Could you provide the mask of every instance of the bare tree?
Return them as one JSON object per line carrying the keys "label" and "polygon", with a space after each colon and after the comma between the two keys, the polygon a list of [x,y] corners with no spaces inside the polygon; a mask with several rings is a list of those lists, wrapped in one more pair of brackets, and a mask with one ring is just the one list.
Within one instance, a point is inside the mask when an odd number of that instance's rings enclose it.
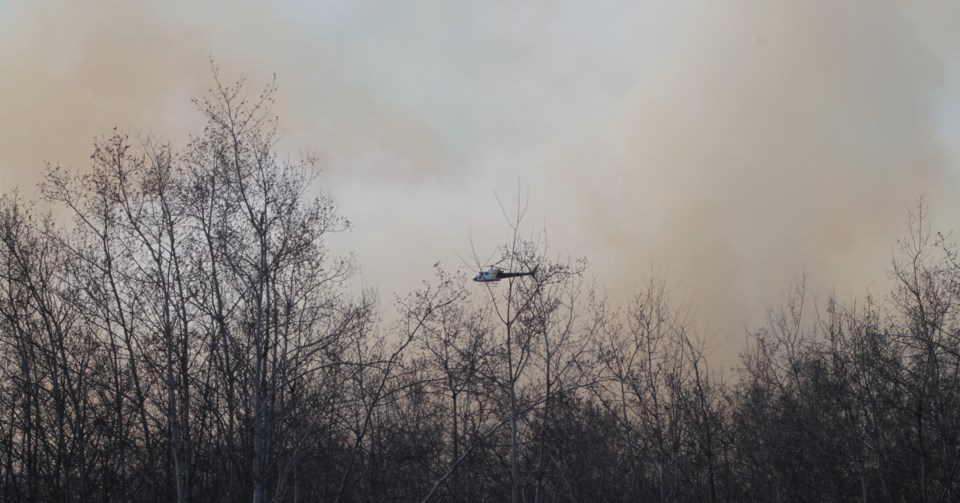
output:
{"label": "bare tree", "polygon": [[921,199],[907,222],[907,236],[898,242],[897,255],[893,258],[891,276],[898,284],[891,298],[901,318],[895,333],[906,349],[906,364],[909,380],[909,400],[914,413],[913,429],[918,452],[919,490],[921,500],[949,500],[960,456],[960,420],[958,414],[960,403],[960,353],[957,334],[960,303],[956,287],[955,249],[942,241],[939,246],[929,224],[926,206]]}
{"label": "bare tree", "polygon": [[484,311],[469,309],[466,304],[467,293],[461,279],[458,283],[437,267],[440,284],[454,289],[454,301],[432,312],[424,327],[420,343],[420,348],[428,370],[428,379],[433,382],[440,395],[449,402],[445,408],[450,419],[449,434],[449,456],[445,463],[449,470],[450,500],[470,502],[471,496],[469,465],[469,453],[477,446],[470,439],[466,425],[477,420],[474,410],[483,407],[488,393],[481,372],[491,351],[490,338],[492,327]]}

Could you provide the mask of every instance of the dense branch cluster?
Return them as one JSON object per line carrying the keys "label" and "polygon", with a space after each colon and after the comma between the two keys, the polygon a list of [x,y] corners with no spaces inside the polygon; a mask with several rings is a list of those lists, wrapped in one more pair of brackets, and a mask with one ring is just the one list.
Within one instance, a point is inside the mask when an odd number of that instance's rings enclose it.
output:
{"label": "dense branch cluster", "polygon": [[398,300],[396,322],[381,323],[373,296],[350,297],[343,286],[354,266],[327,253],[323,240],[347,226],[328,197],[313,197],[311,165],[284,162],[276,156],[271,86],[251,100],[241,84],[217,87],[197,104],[209,125],[180,152],[151,140],[135,143],[118,133],[97,141],[90,166],[81,176],[53,168],[42,187],[43,199],[73,217],[64,226],[12,193],[0,198],[0,501],[711,501],[955,501],[960,499],[960,318],[960,258],[950,240],[929,230],[921,207],[896,251],[890,274],[898,286],[883,300],[817,303],[800,287],[748,339],[739,366],[725,375],[708,366],[708,338],[697,330],[689,305],[675,302],[662,278],[646,281],[627,308],[615,308],[584,280],[585,262],[549,259],[546,242],[525,240],[519,232],[520,211],[511,223],[515,236],[501,251],[517,271],[537,268],[537,275],[503,282],[499,287],[465,285],[465,277],[438,272],[422,289]]}

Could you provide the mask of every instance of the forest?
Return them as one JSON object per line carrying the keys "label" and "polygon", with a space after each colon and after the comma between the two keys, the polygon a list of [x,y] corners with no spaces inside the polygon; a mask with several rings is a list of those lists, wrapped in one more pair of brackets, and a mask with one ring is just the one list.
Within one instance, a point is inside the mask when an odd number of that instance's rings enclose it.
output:
{"label": "forest", "polygon": [[291,162],[278,155],[273,86],[260,93],[220,83],[195,103],[207,126],[180,149],[155,140],[135,141],[117,131],[97,139],[88,167],[50,167],[35,199],[13,192],[0,197],[0,500],[12,502],[184,502],[591,501],[621,502],[960,501],[960,319],[960,250],[950,237],[931,228],[922,203],[908,218],[903,238],[892,245],[889,294],[850,301],[812,298],[801,279],[783,299],[773,299],[761,327],[747,332],[739,363],[721,372],[710,360],[710,335],[697,328],[690,303],[676,300],[665,277],[638,278],[635,298],[615,306],[589,278],[586,260],[556,260],[545,239],[521,234],[519,207],[512,224],[512,238],[499,250],[514,269],[538,272],[491,288],[439,267],[420,289],[396,300],[396,319],[385,320],[383,302],[370,292],[353,296],[345,286],[358,264],[330,253],[325,241],[350,225],[329,196],[316,197],[318,177],[310,161]]}

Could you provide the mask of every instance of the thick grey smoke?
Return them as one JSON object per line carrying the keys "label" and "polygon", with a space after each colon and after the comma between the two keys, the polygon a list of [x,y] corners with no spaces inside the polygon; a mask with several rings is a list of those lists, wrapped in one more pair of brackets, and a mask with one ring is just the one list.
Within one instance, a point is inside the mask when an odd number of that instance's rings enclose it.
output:
{"label": "thick grey smoke", "polygon": [[621,301],[650,270],[667,269],[670,281],[700,304],[700,323],[721,334],[719,358],[735,355],[743,323],[761,320],[765,307],[777,301],[804,268],[822,296],[834,288],[842,297],[882,288],[891,242],[902,233],[906,212],[923,193],[944,226],[952,226],[960,136],[959,9],[946,3],[908,5],[890,0],[767,2],[740,0],[673,3],[640,2],[404,3],[350,1],[270,5],[254,2],[36,2],[0,0],[0,164],[4,190],[33,187],[46,160],[83,169],[93,137],[116,127],[134,134],[146,131],[181,144],[201,124],[189,101],[210,86],[209,56],[215,57],[227,81],[246,74],[254,88],[277,74],[283,147],[293,155],[316,155],[324,172],[319,184],[336,198],[357,228],[331,242],[339,251],[356,250],[366,283],[389,295],[414,289],[438,259],[451,269],[470,253],[469,235],[482,261],[509,236],[493,192],[506,201],[515,196],[518,181],[530,189],[531,205],[525,229],[547,227],[555,254],[589,257],[599,282]]}
{"label": "thick grey smoke", "polygon": [[[957,31],[944,20],[958,20],[957,13],[894,2],[743,2],[709,2],[690,13],[668,61],[632,89],[609,116],[595,121],[586,140],[558,147],[548,164],[562,167],[562,179],[569,181],[569,228],[588,228],[607,270],[641,271],[653,264],[669,268],[670,278],[698,299],[702,314],[729,339],[749,316],[760,323],[766,306],[776,303],[803,269],[810,275],[809,285],[823,297],[834,290],[841,298],[883,288],[892,242],[902,234],[907,212],[923,194],[947,226],[955,212],[957,119],[955,102]],[[629,279],[618,283],[621,292],[629,288]],[[608,278],[632,277],[610,273]]]}

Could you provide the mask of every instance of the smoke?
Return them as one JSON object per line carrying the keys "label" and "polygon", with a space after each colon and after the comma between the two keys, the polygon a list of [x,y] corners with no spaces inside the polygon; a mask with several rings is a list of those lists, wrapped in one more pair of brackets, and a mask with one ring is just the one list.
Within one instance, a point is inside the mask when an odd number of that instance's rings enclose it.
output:
{"label": "smoke", "polygon": [[124,128],[144,127],[160,135],[173,133],[189,123],[190,99],[205,76],[202,61],[184,57],[188,47],[182,42],[199,36],[187,27],[176,28],[149,21],[150,13],[133,2],[95,2],[82,5],[74,2],[52,2],[40,4],[22,2],[5,4],[0,35],[0,61],[2,65],[0,84],[0,162],[4,191],[19,186],[28,191],[38,181],[46,160],[81,167],[89,154],[94,135],[109,133],[113,126]]}
{"label": "smoke", "polygon": [[34,186],[46,160],[83,169],[93,137],[116,127],[134,134],[147,132],[179,144],[203,125],[189,102],[212,85],[208,58],[214,57],[225,81],[247,74],[252,91],[276,74],[283,150],[319,158],[321,188],[335,197],[356,229],[330,241],[338,251],[356,251],[366,283],[389,295],[415,289],[437,259],[452,269],[474,248],[481,261],[510,236],[493,193],[508,203],[520,186],[529,187],[532,203],[523,229],[547,228],[555,255],[588,256],[597,279],[618,302],[629,299],[637,282],[654,270],[666,269],[669,281],[698,304],[700,328],[718,333],[719,358],[735,356],[744,324],[761,322],[765,308],[778,302],[803,270],[820,296],[836,291],[842,298],[883,289],[891,244],[902,232],[907,212],[923,194],[944,228],[953,224],[960,134],[957,7],[946,4],[907,5],[891,0],[768,2],[738,0],[657,5],[653,2],[474,4],[422,1],[399,6],[364,1],[268,5],[255,2],[145,3],[105,0],[81,3],[63,1],[0,3],[0,189]]}
{"label": "smoke", "polygon": [[227,85],[243,75],[249,76],[248,89],[253,95],[277,73],[282,99],[276,111],[293,154],[356,158],[394,151],[412,166],[430,166],[436,148],[429,134],[418,128],[419,117],[349,82],[350,76],[338,71],[334,43],[311,35],[294,12],[256,2],[213,2],[197,6],[192,2],[153,3],[99,0],[92,2],[12,2],[3,6],[0,18],[0,116],[0,167],[4,175],[3,189],[32,187],[40,178],[45,162],[62,163],[82,170],[95,136],[109,133],[114,126],[135,136],[149,134],[167,140],[184,143],[188,134],[202,129],[202,119],[190,102],[213,86],[211,57]]}
{"label": "smoke", "polygon": [[[560,147],[548,164],[563,166],[560,178],[571,182],[566,195],[580,200],[569,212],[573,227],[589,227],[605,262],[615,270],[637,272],[651,266],[669,268],[669,277],[700,304],[701,321],[712,320],[724,343],[736,341],[741,323],[763,321],[765,307],[774,305],[804,270],[809,275],[808,288],[822,297],[832,292],[844,298],[883,288],[892,242],[903,233],[906,215],[922,194],[941,216],[955,214],[955,159],[941,114],[948,97],[947,76],[958,39],[940,20],[957,16],[893,2],[824,2],[770,3],[745,1],[702,4],[690,18],[672,58],[657,75],[640,82],[604,120],[596,121],[588,139],[572,148]],[[635,274],[608,274],[616,289],[627,290]]]}

